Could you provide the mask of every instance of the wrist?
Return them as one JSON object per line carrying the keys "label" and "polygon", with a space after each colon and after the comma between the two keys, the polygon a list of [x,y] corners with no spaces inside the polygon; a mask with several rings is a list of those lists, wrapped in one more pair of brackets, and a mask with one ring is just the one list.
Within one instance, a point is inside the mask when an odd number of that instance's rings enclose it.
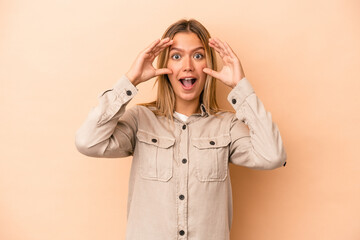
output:
{"label": "wrist", "polygon": [[137,86],[138,85],[138,81],[137,80],[132,74],[128,72],[128,73],[125,74],[126,76],[134,86]]}
{"label": "wrist", "polygon": [[244,75],[240,77],[237,81],[233,82],[232,86],[230,87],[235,88],[240,81],[244,78],[246,77]]}

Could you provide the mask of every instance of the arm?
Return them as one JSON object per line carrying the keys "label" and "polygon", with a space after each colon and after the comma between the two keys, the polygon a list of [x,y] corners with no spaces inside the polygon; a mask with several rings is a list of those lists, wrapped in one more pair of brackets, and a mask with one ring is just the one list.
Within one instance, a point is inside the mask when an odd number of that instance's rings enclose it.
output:
{"label": "arm", "polygon": [[135,143],[135,136],[137,129],[137,112],[135,108],[131,108],[125,112],[126,104],[136,95],[137,90],[125,75],[123,75],[114,86],[113,88],[102,93],[99,97],[99,105],[91,110],[82,126],[76,131],[75,144],[79,152],[85,155],[93,157],[105,157],[109,158],[118,157],[125,157],[132,154]]}
{"label": "arm", "polygon": [[168,68],[156,69],[151,65],[158,54],[174,42],[169,37],[161,40],[157,39],[140,53],[132,65],[129,71],[118,80],[113,89],[105,91],[99,98],[100,102],[98,106],[93,109],[89,114],[86,120],[76,133],[75,143],[78,150],[85,155],[93,157],[124,157],[132,155],[135,145],[135,137],[137,130],[137,121],[139,117],[135,107],[125,111],[126,106],[137,92],[136,85],[140,83],[162,74],[169,74],[173,72]]}
{"label": "arm", "polygon": [[273,169],[281,166],[285,166],[287,157],[280,134],[278,127],[272,120],[271,113],[266,111],[262,102],[256,95],[252,87],[247,79],[243,78],[228,95],[228,100],[237,112],[231,123],[230,130],[231,139],[230,150],[230,162],[234,164],[256,169]]}
{"label": "arm", "polygon": [[[208,68],[204,68],[204,72],[218,79],[233,89],[228,96],[228,100],[232,105],[236,111],[236,115],[231,122],[230,133],[232,140],[230,147],[230,162],[235,164],[257,169],[272,169],[285,165],[286,155],[278,128],[272,121],[271,114],[265,110],[264,105],[256,95],[251,85],[246,78],[239,59],[229,45],[217,38],[209,39],[209,46],[215,49],[220,55],[224,64],[223,68],[218,72]],[[250,128],[248,129],[245,124]]]}

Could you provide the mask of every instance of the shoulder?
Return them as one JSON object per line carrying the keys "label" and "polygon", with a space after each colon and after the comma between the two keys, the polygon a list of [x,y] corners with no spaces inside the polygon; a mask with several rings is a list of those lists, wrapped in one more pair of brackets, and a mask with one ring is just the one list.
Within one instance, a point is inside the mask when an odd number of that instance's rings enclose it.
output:
{"label": "shoulder", "polygon": [[140,105],[137,104],[126,108],[126,114],[136,115],[140,117],[144,115],[154,115],[152,111],[149,107]]}
{"label": "shoulder", "polygon": [[217,112],[216,113],[211,115],[213,117],[216,119],[222,120],[220,119],[227,120],[232,119],[236,116],[234,111],[226,110],[221,110]]}
{"label": "shoulder", "polygon": [[243,130],[248,130],[248,128],[244,121],[238,119],[238,118],[235,111],[223,110],[221,111],[220,111],[215,114],[211,115],[212,121],[215,121],[219,123],[217,124],[220,124],[231,127],[232,126],[235,124],[237,125],[241,125],[241,128],[245,129]]}
{"label": "shoulder", "polygon": [[141,105],[140,104],[132,107],[135,111],[136,109],[139,118],[142,119],[154,120],[158,118],[159,116],[156,115],[156,108],[151,106],[147,106]]}
{"label": "shoulder", "polygon": [[201,124],[209,124],[214,126],[218,126],[219,128],[223,127],[230,126],[231,122],[232,122],[234,117],[235,117],[235,114],[229,111],[223,110],[219,111],[216,111],[218,112],[210,114],[208,116],[204,118]]}
{"label": "shoulder", "polygon": [[135,108],[139,113],[150,114],[152,113],[152,115],[155,110],[155,107],[140,105],[136,105],[132,107]]}
{"label": "shoulder", "polygon": [[138,105],[135,105],[127,107],[122,117],[124,119],[130,119],[130,118],[137,122],[138,125],[146,125],[151,124],[157,121],[157,116],[146,106]]}

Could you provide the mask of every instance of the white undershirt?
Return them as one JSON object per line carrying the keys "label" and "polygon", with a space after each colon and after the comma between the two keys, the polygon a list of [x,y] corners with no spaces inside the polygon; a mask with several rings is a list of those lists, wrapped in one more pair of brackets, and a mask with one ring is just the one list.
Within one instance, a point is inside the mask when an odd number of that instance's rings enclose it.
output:
{"label": "white undershirt", "polygon": [[186,121],[188,118],[189,117],[185,115],[177,112],[175,110],[175,114],[184,122],[186,122]]}

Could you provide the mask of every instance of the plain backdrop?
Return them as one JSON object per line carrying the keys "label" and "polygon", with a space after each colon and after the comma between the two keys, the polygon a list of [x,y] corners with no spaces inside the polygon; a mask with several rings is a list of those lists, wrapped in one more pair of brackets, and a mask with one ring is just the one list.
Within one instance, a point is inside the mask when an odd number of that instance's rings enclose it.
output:
{"label": "plain backdrop", "polygon": [[[247,78],[279,127],[288,157],[287,167],[269,171],[261,171],[230,165],[234,205],[234,217],[231,232],[231,240],[360,240],[360,163],[359,159],[360,113],[360,2],[356,0],[325,0],[179,1],[163,0],[141,1],[107,0],[103,1],[65,0],[2,0],[0,4],[0,105],[1,109],[0,132],[0,240],[125,240],[128,181],[131,158],[115,159],[90,158],[80,154],[75,147],[75,133],[93,107],[97,105],[99,94],[112,87],[122,74],[127,72],[138,53],[163,34],[168,25],[182,18],[195,18],[205,25],[211,34],[229,43],[241,61]],[[154,80],[138,85],[139,93],[128,105],[154,100],[156,92]],[[225,99],[230,89],[219,83],[217,96],[222,107],[232,108]]]}

